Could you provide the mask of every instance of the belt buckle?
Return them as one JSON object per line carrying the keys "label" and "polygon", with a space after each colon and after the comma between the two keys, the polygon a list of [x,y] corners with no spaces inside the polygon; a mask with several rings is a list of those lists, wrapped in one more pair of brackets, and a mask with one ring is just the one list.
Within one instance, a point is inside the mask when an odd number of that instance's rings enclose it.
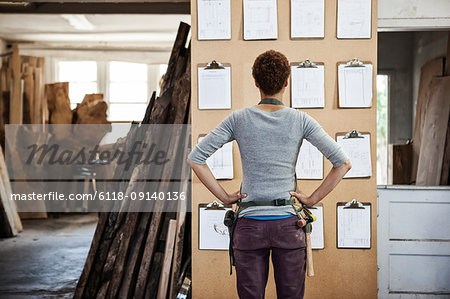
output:
{"label": "belt buckle", "polygon": [[286,205],[286,200],[284,199],[276,199],[275,202],[275,206],[282,206]]}

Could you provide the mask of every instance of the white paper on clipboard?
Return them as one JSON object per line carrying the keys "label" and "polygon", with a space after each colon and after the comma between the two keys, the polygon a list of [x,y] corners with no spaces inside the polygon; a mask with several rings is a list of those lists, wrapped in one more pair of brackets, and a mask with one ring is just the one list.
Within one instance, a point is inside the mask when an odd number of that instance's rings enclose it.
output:
{"label": "white paper on clipboard", "polygon": [[311,241],[311,245],[312,249],[324,249],[324,232],[323,211],[323,206],[313,206],[315,207],[309,210],[316,216],[316,220],[312,224]]}
{"label": "white paper on clipboard", "polygon": [[292,108],[323,108],[325,104],[325,96],[324,73],[324,65],[317,65],[317,67],[311,68],[303,68],[296,66],[291,66],[291,74],[292,78],[291,80]]}
{"label": "white paper on clipboard", "polygon": [[197,3],[198,29],[198,40],[210,40],[231,39],[231,11],[230,4],[231,0],[198,0]]}
{"label": "white paper on clipboard", "polygon": [[325,0],[291,0],[291,38],[313,38],[324,37],[324,30],[325,8]]}
{"label": "white paper on clipboard", "polygon": [[370,134],[361,134],[362,138],[344,138],[344,135],[337,136],[337,142],[348,156],[352,165],[352,167],[348,173],[343,177],[345,178],[368,177],[372,176],[371,154],[370,143]]}
{"label": "white paper on clipboard", "polygon": [[229,250],[229,236],[228,229],[223,222],[225,214],[228,210],[231,210],[231,208],[209,209],[205,206],[206,207],[199,207],[199,249],[210,250]]}
{"label": "white paper on clipboard", "polygon": [[277,39],[278,35],[277,6],[277,0],[243,0],[244,26],[244,40]]}
{"label": "white paper on clipboard", "polygon": [[363,205],[363,209],[359,208],[347,208],[343,205],[337,205],[337,248],[371,248],[371,227],[370,223],[371,219],[371,205]]}
{"label": "white paper on clipboard", "polygon": [[304,139],[300,148],[299,155],[297,160],[296,169],[296,174],[298,179],[323,179],[323,154],[314,146],[308,141]]}
{"label": "white paper on clipboard", "polygon": [[227,66],[219,69],[207,69],[204,66],[198,67],[198,109],[231,109],[231,67]]}
{"label": "white paper on clipboard", "polygon": [[338,67],[338,76],[339,108],[367,108],[372,106],[372,80],[373,68],[372,64],[364,64],[363,66],[355,67],[349,67],[345,64],[340,64]]}
{"label": "white paper on clipboard", "polygon": [[371,0],[338,0],[337,23],[337,38],[371,38]]}
{"label": "white paper on clipboard", "polygon": [[[233,141],[226,143],[207,159],[206,162],[213,174],[216,179],[233,179],[234,176],[233,165],[232,142]],[[198,141],[200,142],[204,137],[199,137]]]}

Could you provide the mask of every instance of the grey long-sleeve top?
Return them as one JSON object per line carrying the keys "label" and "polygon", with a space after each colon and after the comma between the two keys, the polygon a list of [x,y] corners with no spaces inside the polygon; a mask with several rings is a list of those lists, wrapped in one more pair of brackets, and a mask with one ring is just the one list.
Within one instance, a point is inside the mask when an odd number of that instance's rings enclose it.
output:
{"label": "grey long-sleeve top", "polygon": [[[298,155],[304,138],[314,145],[336,168],[348,160],[348,158],[341,148],[323,129],[317,121],[305,112],[286,107],[273,112],[267,112],[252,106],[234,111],[227,117],[200,142],[195,147],[188,156],[189,160],[198,164],[205,164],[207,159],[218,149],[228,142],[236,140],[240,150],[243,174],[242,187],[241,192],[248,195],[241,201],[262,200],[287,199],[291,198],[289,192],[294,190],[295,182],[295,168]],[[277,215],[296,214],[291,206],[258,206],[248,208],[241,212],[239,217],[248,216]]]}

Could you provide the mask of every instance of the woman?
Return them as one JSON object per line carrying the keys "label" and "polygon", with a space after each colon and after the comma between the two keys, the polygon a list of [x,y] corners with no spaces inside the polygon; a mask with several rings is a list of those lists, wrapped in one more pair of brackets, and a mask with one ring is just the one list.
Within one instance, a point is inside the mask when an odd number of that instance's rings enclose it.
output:
{"label": "woman", "polygon": [[[257,56],[252,69],[252,73],[261,97],[259,104],[234,111],[227,117],[198,144],[188,156],[188,161],[201,182],[221,201],[226,204],[238,203],[246,208],[239,212],[233,236],[233,247],[237,281],[237,290],[240,298],[263,298],[268,276],[270,250],[272,252],[272,260],[278,299],[303,298],[305,275],[305,231],[297,225],[297,217],[291,203],[291,195],[308,206],[316,204],[331,192],[351,167],[350,161],[340,147],[323,129],[314,119],[304,112],[284,106],[281,101],[288,83],[290,68],[287,58],[281,53],[271,50]],[[303,138],[307,140],[319,149],[333,165],[322,184],[309,196],[300,191],[295,192],[295,165]],[[224,144],[233,140],[237,141],[241,156],[243,175],[241,190],[229,194],[217,183],[205,160]]]}

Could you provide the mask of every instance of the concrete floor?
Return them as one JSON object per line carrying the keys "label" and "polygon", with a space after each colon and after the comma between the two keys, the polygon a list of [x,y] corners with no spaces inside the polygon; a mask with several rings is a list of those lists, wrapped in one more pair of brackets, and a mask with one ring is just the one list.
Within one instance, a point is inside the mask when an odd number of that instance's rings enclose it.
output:
{"label": "concrete floor", "polygon": [[14,299],[25,298],[72,298],[75,287],[83,268],[97,223],[97,213],[81,215],[68,215],[60,214],[60,218],[54,218],[22,221],[24,229],[16,238],[0,239],[0,298],[10,298]]}

